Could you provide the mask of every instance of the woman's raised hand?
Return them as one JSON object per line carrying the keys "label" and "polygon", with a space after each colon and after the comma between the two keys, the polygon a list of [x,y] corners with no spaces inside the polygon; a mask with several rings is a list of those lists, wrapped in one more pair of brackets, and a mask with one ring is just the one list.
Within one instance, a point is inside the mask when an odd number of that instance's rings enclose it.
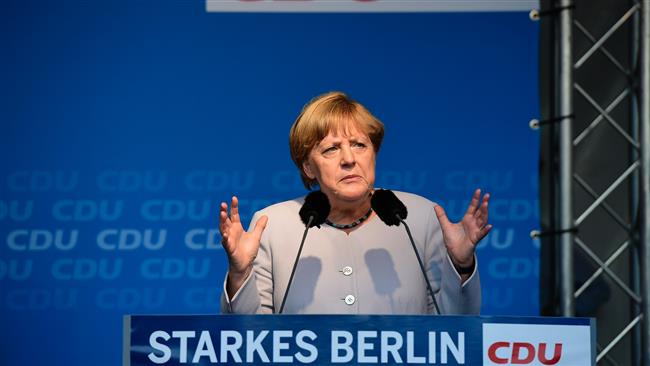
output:
{"label": "woman's raised hand", "polygon": [[257,221],[255,226],[250,232],[246,232],[243,228],[240,218],[237,197],[233,196],[229,215],[228,212],[228,205],[224,202],[221,203],[219,216],[220,222],[219,227],[222,238],[221,242],[228,256],[229,264],[229,273],[227,283],[227,291],[230,296],[234,295],[241,286],[252,270],[253,262],[257,255],[260,244],[260,238],[268,220],[268,216],[263,216]]}
{"label": "woman's raised hand", "polygon": [[473,264],[475,248],[479,241],[481,240],[488,234],[492,227],[488,222],[488,205],[490,194],[488,193],[484,194],[481,203],[481,192],[478,188],[474,193],[472,199],[464,216],[460,222],[456,223],[450,222],[444,210],[441,206],[437,205],[434,209],[439,220],[441,227],[444,241],[451,259],[457,266],[464,267],[468,267]]}

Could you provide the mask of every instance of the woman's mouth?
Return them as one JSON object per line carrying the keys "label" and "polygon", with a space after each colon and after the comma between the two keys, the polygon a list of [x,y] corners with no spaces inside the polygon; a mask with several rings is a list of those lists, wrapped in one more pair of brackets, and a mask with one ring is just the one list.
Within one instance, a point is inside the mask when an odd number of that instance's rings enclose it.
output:
{"label": "woman's mouth", "polygon": [[343,181],[352,181],[361,179],[361,176],[357,175],[347,175],[340,180]]}

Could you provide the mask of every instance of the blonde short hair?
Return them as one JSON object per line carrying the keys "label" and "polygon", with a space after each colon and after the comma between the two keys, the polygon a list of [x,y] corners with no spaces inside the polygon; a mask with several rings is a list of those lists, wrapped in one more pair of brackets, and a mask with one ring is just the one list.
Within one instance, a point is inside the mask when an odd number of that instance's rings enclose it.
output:
{"label": "blonde short hair", "polygon": [[368,136],[373,146],[374,152],[378,153],[384,134],[384,124],[375,117],[362,105],[341,92],[331,92],[317,96],[305,105],[290,130],[289,139],[290,152],[292,159],[300,171],[302,182],[308,190],[319,183],[315,180],[306,176],[303,167],[304,162],[308,159],[309,153],[318,143],[332,131],[340,132],[344,134],[348,134],[351,127],[356,127]]}

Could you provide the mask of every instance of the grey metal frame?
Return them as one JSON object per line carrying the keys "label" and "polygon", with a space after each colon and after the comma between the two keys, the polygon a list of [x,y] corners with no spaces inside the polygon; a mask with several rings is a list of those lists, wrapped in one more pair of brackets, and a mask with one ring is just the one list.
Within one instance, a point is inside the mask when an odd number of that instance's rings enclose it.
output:
{"label": "grey metal frame", "polygon": [[[567,230],[574,227],[572,197],[573,158],[573,146],[572,142],[573,130],[572,118],[565,118],[560,127],[559,140],[559,153],[560,157],[559,166],[559,227],[563,232],[560,239],[560,277],[561,289],[560,304],[561,314],[565,316],[572,316],[575,310],[574,291],[573,250],[573,231]],[[560,13],[559,32],[558,31],[560,49],[559,72],[559,105],[558,116],[573,116],[573,48],[573,12],[568,8]],[[572,0],[562,0],[559,6],[566,7],[572,5]]]}
{"label": "grey metal frame", "polygon": [[[560,120],[556,140],[558,150],[556,231],[559,241],[559,262],[555,272],[559,280],[559,313],[564,316],[575,316],[575,301],[600,275],[605,275],[631,299],[633,307],[629,322],[616,328],[621,330],[599,350],[596,360],[616,364],[609,353],[625,336],[632,336],[632,345],[637,353],[632,356],[632,360],[639,360],[643,366],[650,366],[650,0],[634,0],[630,8],[598,39],[582,24],[573,18],[575,0],[560,0],[555,2],[558,10],[556,25],[556,100],[555,119]],[[615,180],[603,192],[597,193],[588,182],[575,171],[573,150],[582,143],[587,143],[588,137],[600,122],[608,123],[626,140],[634,151],[633,160]],[[623,73],[638,82],[638,87],[629,86],[605,107],[601,106],[584,86],[578,84],[574,79],[574,73],[597,53],[602,54]],[[579,227],[598,208],[602,209],[616,222],[630,234],[607,259],[603,260],[572,230]],[[636,38],[633,43],[636,66],[629,70],[620,63],[605,47],[606,41],[627,22],[634,23]],[[632,182],[632,202],[631,207],[638,210],[632,215],[638,219],[630,225],[605,201],[617,187]],[[574,138],[574,97],[583,99],[598,112],[598,116]],[[581,251],[597,265],[598,269],[575,290],[574,253],[576,249]],[[629,97],[634,98],[639,112],[632,114],[630,124],[634,133],[628,133],[610,114],[622,100]],[[635,264],[630,266],[630,277],[638,280],[632,285],[627,285],[609,266],[625,252],[629,252]],[[593,198],[593,202],[581,213],[574,212],[573,201],[574,185]],[[593,43],[588,50],[574,58],[574,30]]]}
{"label": "grey metal frame", "polygon": [[650,365],[650,0],[643,0],[641,7],[641,17],[640,48],[641,52],[640,63],[640,102],[639,125],[641,172],[640,196],[641,200],[640,215],[640,224],[641,282],[643,323],[641,329],[641,358],[644,366]]}

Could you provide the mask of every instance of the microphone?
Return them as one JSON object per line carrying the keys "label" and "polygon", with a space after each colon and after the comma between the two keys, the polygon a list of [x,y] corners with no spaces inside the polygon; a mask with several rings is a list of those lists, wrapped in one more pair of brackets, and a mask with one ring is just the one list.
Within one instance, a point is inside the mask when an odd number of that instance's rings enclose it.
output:
{"label": "microphone", "polygon": [[316,226],[319,228],[326,220],[331,208],[328,198],[321,190],[311,192],[306,196],[303,205],[299,211],[299,215],[302,222],[306,225],[296,258],[294,262],[287,287],[285,291],[279,312],[280,315],[283,311],[288,293],[295,273],[300,255],[303,248],[307,233],[310,228]]}
{"label": "microphone", "polygon": [[309,228],[316,226],[320,227],[326,220],[331,208],[328,198],[321,190],[317,191],[311,192],[306,196],[304,203],[299,212],[299,216],[308,229]]}
{"label": "microphone", "polygon": [[408,214],[406,206],[401,202],[391,190],[377,189],[373,194],[371,198],[371,207],[384,223],[389,226],[397,226],[406,218]]}
{"label": "microphone", "polygon": [[389,226],[399,226],[400,223],[404,224],[407,233],[411,244],[416,256],[422,273],[426,282],[428,290],[433,301],[433,304],[437,314],[441,316],[441,313],[434,295],[431,284],[426,273],[422,260],[417,250],[409,228],[405,221],[408,213],[406,207],[391,190],[377,189],[373,194],[371,198],[371,207],[382,221]]}

